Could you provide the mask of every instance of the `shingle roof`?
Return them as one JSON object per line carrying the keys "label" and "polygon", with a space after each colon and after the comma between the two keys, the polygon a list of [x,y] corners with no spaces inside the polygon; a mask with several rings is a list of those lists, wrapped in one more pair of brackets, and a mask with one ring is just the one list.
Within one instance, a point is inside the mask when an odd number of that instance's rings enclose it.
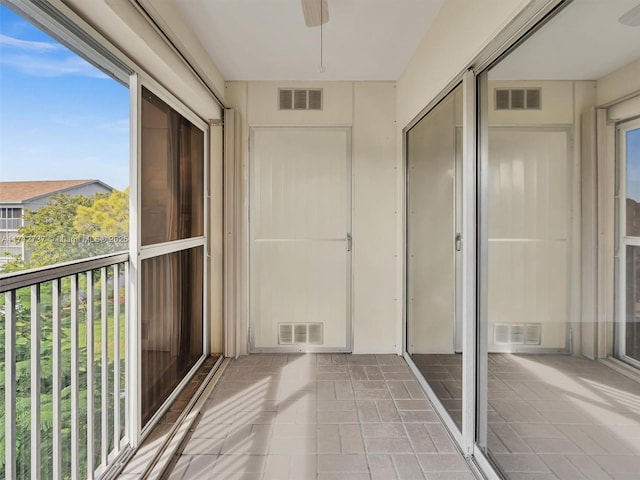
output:
{"label": "shingle roof", "polygon": [[45,195],[50,195],[77,186],[99,182],[98,180],[58,180],[54,181],[28,181],[0,182],[0,201],[5,203],[14,202],[18,203]]}

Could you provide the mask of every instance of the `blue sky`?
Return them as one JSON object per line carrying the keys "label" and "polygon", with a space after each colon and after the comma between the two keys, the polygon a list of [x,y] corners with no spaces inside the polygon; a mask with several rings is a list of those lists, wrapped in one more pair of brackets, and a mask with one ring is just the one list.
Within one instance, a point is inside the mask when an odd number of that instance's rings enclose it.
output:
{"label": "blue sky", "polygon": [[5,7],[0,4],[0,181],[75,179],[99,179],[115,188],[123,189],[129,185],[129,90]]}

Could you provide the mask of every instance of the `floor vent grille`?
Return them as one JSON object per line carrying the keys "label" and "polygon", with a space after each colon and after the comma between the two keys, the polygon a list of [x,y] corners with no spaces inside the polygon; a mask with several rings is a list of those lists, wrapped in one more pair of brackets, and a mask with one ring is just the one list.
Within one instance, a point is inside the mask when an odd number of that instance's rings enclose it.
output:
{"label": "floor vent grille", "polygon": [[541,323],[527,323],[509,324],[499,323],[494,325],[494,343],[501,345],[541,345]]}
{"label": "floor vent grille", "polygon": [[297,345],[301,344],[316,345],[322,345],[324,340],[323,337],[323,323],[282,323],[278,325],[278,344],[283,345]]}

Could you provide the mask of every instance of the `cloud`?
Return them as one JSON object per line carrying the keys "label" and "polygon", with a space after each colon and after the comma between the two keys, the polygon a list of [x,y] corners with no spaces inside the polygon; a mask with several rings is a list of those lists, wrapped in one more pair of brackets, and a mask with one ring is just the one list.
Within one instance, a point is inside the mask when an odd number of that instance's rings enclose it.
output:
{"label": "cloud", "polygon": [[42,77],[55,77],[71,75],[76,76],[83,76],[97,78],[108,78],[108,76],[81,58],[69,56],[61,58],[54,58],[43,56],[35,56],[23,54],[16,55],[2,55],[2,64],[22,73],[33,76]]}
{"label": "cloud", "polygon": [[20,39],[1,34],[0,35],[0,47],[14,47],[23,50],[42,52],[58,51],[64,48],[61,45],[48,42],[32,41]]}
{"label": "cloud", "polygon": [[105,74],[83,59],[59,44],[46,42],[23,40],[0,34],[0,46],[3,50],[0,60],[2,65],[24,74],[39,77],[82,76],[96,78],[109,78]]}

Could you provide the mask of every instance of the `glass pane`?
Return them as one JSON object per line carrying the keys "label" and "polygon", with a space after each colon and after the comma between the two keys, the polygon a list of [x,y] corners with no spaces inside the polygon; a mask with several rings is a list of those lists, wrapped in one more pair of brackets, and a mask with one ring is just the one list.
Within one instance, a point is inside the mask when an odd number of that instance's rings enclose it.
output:
{"label": "glass pane", "polygon": [[625,355],[640,362],[640,247],[636,246],[626,246],[626,323],[624,331]]}
{"label": "glass pane", "polygon": [[197,247],[192,249],[175,252],[142,261],[141,303],[142,307],[142,409],[143,425],[147,422],[167,398],[190,369],[203,354],[203,247]]}
{"label": "glass pane", "polygon": [[[625,96],[624,88],[637,83],[638,33],[617,21],[633,6],[628,1],[614,0],[604,2],[572,1],[481,78],[483,105],[481,138],[485,139],[481,168],[483,224],[486,228],[486,257],[481,258],[481,300],[484,304],[479,330],[478,444],[504,479],[527,479],[638,478],[640,425],[640,383],[601,360],[625,348],[614,343],[617,336],[633,352],[635,337],[640,263],[640,247],[619,246],[626,263],[616,265],[615,227],[629,235],[640,235],[636,206],[640,199],[640,158],[620,165],[616,195],[613,178],[616,142],[608,142],[605,156],[593,112],[605,97],[609,103]],[[527,94],[519,108],[495,109],[497,91],[515,91],[539,90],[539,102],[530,109]],[[614,282],[623,286],[627,301],[620,310],[626,335],[614,335],[614,301],[623,295],[613,294]],[[616,56],[599,55],[591,39],[594,31],[608,32],[606,50]],[[626,198],[627,216],[613,219],[612,215]],[[601,221],[603,208],[610,221]]]}
{"label": "glass pane", "polygon": [[626,236],[640,236],[640,129],[635,129],[626,132],[625,144],[626,148]]}
{"label": "glass pane", "polygon": [[143,88],[142,109],[142,129],[141,202],[142,246],[204,235],[204,133],[147,89]]}
{"label": "glass pane", "polygon": [[408,184],[407,203],[407,293],[407,351],[460,429],[462,418],[462,347],[461,326],[456,320],[456,267],[459,253],[455,250],[455,236],[459,229],[456,217],[456,171],[461,160],[462,89],[460,85],[407,133],[407,180]]}
{"label": "glass pane", "polygon": [[128,250],[129,201],[128,194],[130,153],[129,136],[130,93],[128,88],[106,74],[73,51],[57,40],[56,36],[67,37],[61,32],[42,28],[15,12],[23,9],[8,6],[6,1],[0,4],[0,30],[3,36],[0,69],[1,86],[0,173],[2,200],[0,211],[0,274],[63,263],[89,257]]}

